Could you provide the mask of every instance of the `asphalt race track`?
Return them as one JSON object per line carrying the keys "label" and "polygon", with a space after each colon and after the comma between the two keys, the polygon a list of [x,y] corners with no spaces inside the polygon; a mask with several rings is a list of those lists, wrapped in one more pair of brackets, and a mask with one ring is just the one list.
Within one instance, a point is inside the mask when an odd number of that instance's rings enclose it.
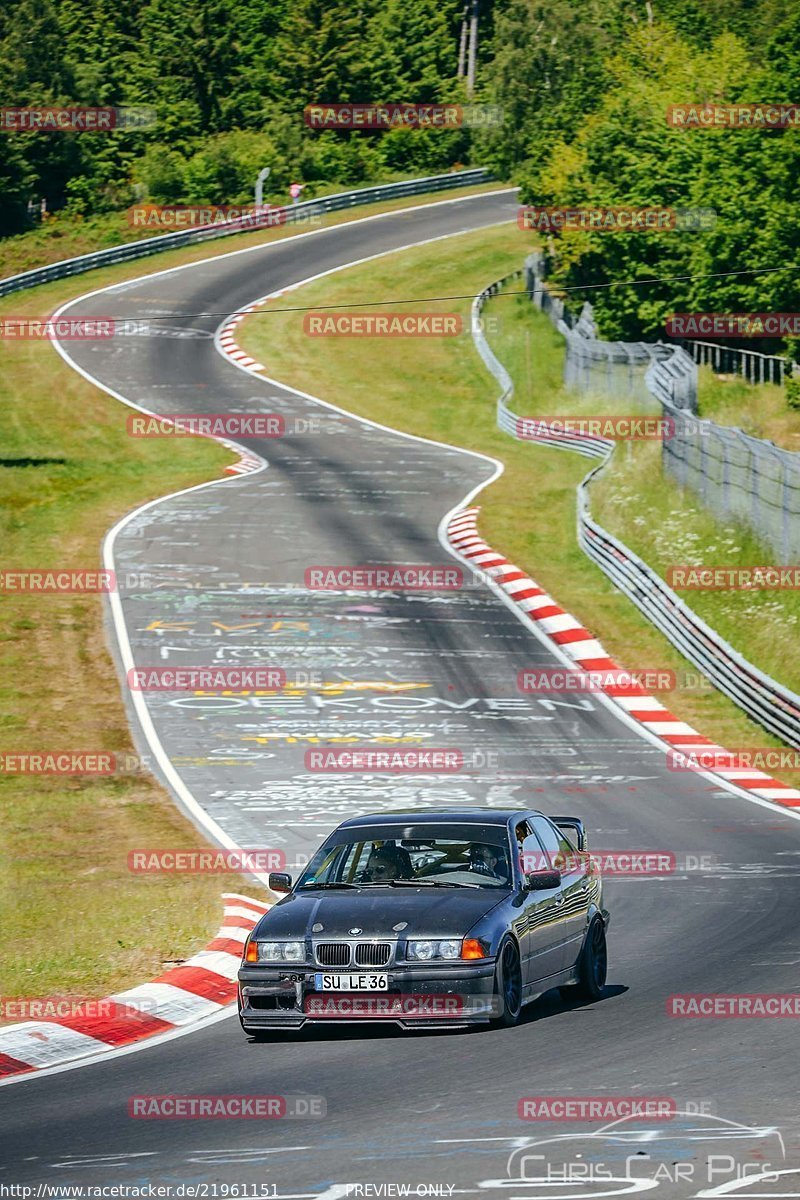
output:
{"label": "asphalt race track", "polygon": [[[517,691],[519,668],[556,661],[510,610],[480,583],[452,592],[369,594],[309,591],[303,574],[312,564],[452,563],[436,534],[442,517],[495,472],[488,459],[392,434],[247,375],[220,355],[211,337],[228,313],[304,278],[377,253],[515,218],[515,194],[502,192],[362,221],[119,286],[68,307],[69,314],[165,319],[164,327],[201,336],[135,336],[67,345],[74,363],[115,392],[155,413],[275,412],[287,421],[287,437],[242,443],[268,460],[269,468],[159,502],[122,526],[114,542],[116,570],[147,582],[125,587],[122,607],[136,665],[270,663],[310,677],[289,696],[201,697],[148,693],[145,702],[160,744],[190,794],[239,845],[276,847],[295,865],[346,814],[400,806],[517,805],[584,816],[593,848],[658,849],[705,859],[667,877],[607,881],[606,898],[611,911],[609,987],[597,1005],[569,1007],[553,992],[535,1003],[513,1030],[439,1034],[336,1028],[249,1045],[234,1016],[172,1041],[1,1088],[0,1184],[207,1184],[191,1195],[273,1195],[285,1197],[396,1195],[404,1183],[422,1195],[601,1196],[645,1191],[669,1197],[800,1195],[797,1033],[792,1020],[675,1020],[666,1014],[671,993],[791,992],[797,989],[800,825],[791,815],[720,789],[699,775],[668,771],[664,754],[590,695],[557,702]],[[469,769],[449,777],[361,778],[308,773],[303,758],[309,747],[356,734],[361,745],[382,737],[423,737],[428,745],[463,749]],[[164,1094],[321,1096],[327,1115],[270,1121],[132,1120],[129,1097]],[[611,1137],[594,1122],[535,1123],[518,1119],[517,1104],[525,1096],[631,1096],[672,1097],[686,1118],[624,1123]],[[772,1182],[741,1182],[771,1169],[785,1172]],[[558,1169],[569,1160],[573,1183],[558,1183]],[[578,1184],[576,1162],[593,1178]],[[487,405],[496,387],[487,375]]]}

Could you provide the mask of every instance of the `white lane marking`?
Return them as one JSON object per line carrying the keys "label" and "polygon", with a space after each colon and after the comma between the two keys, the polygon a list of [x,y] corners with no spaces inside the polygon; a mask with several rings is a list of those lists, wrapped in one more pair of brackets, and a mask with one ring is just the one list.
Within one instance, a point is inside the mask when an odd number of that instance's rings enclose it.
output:
{"label": "white lane marking", "polygon": [[563,1181],[549,1180],[545,1177],[531,1177],[523,1179],[491,1179],[478,1182],[478,1187],[482,1189],[526,1189],[517,1195],[507,1197],[506,1200],[538,1200],[542,1197],[551,1196],[555,1200],[602,1200],[607,1197],[629,1195],[652,1190],[660,1186],[659,1181],[651,1178],[609,1177],[605,1179],[608,1184],[616,1183],[626,1185],[612,1190],[590,1190],[580,1187],[580,1181],[576,1180],[570,1181],[570,1186],[578,1185],[579,1191],[565,1192],[557,1189],[567,1186]]}
{"label": "white lane marking", "polygon": [[50,1163],[50,1168],[60,1169],[92,1165],[110,1166],[117,1165],[127,1165],[129,1160],[156,1157],[159,1152],[140,1152],[132,1151],[105,1155],[101,1154],[85,1156],[73,1155],[67,1155],[61,1160]]}
{"label": "white lane marking", "polygon": [[237,1164],[242,1165],[252,1162],[257,1163],[268,1155],[314,1150],[318,1148],[310,1145],[294,1146],[264,1147],[241,1148],[199,1149],[188,1154],[185,1161],[205,1165]]}

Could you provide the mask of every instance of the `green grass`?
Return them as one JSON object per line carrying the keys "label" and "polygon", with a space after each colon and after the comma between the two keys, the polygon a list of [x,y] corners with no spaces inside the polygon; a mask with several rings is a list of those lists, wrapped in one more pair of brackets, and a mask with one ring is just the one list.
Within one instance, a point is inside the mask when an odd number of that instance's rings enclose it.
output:
{"label": "green grass", "polygon": [[709,367],[701,366],[698,372],[698,406],[700,415],[724,426],[736,426],[754,437],[765,438],[789,450],[800,451],[800,411],[791,410],[787,405],[785,388],[775,384],[751,385],[737,375],[715,375]]}
{"label": "green grass", "polygon": [[[475,352],[469,337],[409,340],[405,339],[332,338],[311,355],[302,328],[302,314],[275,313],[248,319],[239,327],[239,342],[266,367],[268,375],[398,429],[488,453],[504,461],[505,473],[477,500],[482,506],[479,528],[489,543],[531,574],[603,641],[613,657],[630,668],[687,671],[691,666],[580,551],[575,536],[576,486],[588,469],[588,461],[564,452],[516,442],[495,428],[495,404],[498,387]],[[294,302],[313,308],[326,304],[362,304],[366,311],[375,297],[471,294],[518,267],[531,244],[516,230],[501,226],[411,250],[329,276],[294,293]],[[575,400],[562,394],[556,349],[547,317],[532,315],[527,300],[501,296],[490,302],[487,315],[499,317],[500,331],[489,338],[515,374],[520,373],[520,400],[513,405],[522,413],[575,411]],[[727,746],[779,745],[720,693],[708,688],[685,689],[662,696],[672,710],[707,735]],[[527,376],[528,349],[516,330],[532,320],[531,375]],[[469,301],[429,306],[468,315]],[[630,411],[630,402],[617,402],[619,412]]]}
{"label": "green grass", "polygon": [[[127,850],[147,846],[197,848],[206,843],[147,772],[106,778],[0,776],[0,994],[8,998],[54,995],[101,996],[153,977],[170,961],[187,957],[206,944],[220,923],[222,891],[255,888],[238,876],[130,876],[127,870]],[[219,476],[235,456],[207,439],[130,439],[124,430],[128,410],[72,371],[46,342],[0,340],[0,538],[2,567],[99,566],[101,538],[118,517],[154,497]],[[0,750],[101,750],[134,753],[118,677],[107,647],[99,596],[29,596],[0,592]],[[80,293],[182,263],[292,236],[286,227],[228,238],[48,285],[0,300],[0,315],[43,316]],[[323,219],[333,225],[407,205],[401,201],[359,208]],[[414,197],[414,204],[436,203],[438,195]],[[74,250],[62,243],[59,258]]]}
{"label": "green grass", "polygon": [[[773,562],[775,555],[740,525],[718,521],[709,511],[699,507],[696,497],[662,472],[660,444],[639,442],[628,460],[617,452],[613,468],[603,474],[592,487],[592,511],[597,520],[629,546],[662,576],[674,565],[748,566]],[[791,651],[797,637],[800,618],[800,594],[792,590],[766,591],[685,591],[680,593],[691,608],[745,657],[792,690],[800,692],[800,666]]]}

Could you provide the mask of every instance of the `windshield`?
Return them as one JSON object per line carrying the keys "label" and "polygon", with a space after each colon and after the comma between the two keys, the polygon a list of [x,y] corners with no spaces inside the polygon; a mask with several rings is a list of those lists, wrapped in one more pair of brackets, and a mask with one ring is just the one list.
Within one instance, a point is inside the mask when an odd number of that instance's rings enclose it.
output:
{"label": "windshield", "polygon": [[509,887],[511,878],[505,826],[469,826],[371,827],[340,831],[331,837],[314,856],[298,882],[298,888],[326,886],[401,886],[409,881],[425,885],[456,885],[489,888]]}

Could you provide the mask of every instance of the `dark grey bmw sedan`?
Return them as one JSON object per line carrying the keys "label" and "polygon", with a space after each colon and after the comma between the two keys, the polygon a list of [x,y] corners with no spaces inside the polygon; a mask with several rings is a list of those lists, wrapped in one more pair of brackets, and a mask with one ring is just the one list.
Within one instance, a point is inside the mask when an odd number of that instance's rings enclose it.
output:
{"label": "dark grey bmw sedan", "polygon": [[392,1021],[406,1028],[466,1026],[490,1022],[508,1027],[519,1020],[522,1006],[555,986],[589,1002],[600,997],[606,979],[608,913],[602,905],[602,881],[587,849],[584,824],[576,817],[549,817],[535,810],[472,809],[457,811],[408,811],[365,815],[345,821],[324,842],[293,887],[291,875],[271,873],[270,888],[285,894],[256,925],[247,941],[239,974],[239,1016],[244,1031],[256,1039],[267,1031],[297,1029],[312,1021]]}

